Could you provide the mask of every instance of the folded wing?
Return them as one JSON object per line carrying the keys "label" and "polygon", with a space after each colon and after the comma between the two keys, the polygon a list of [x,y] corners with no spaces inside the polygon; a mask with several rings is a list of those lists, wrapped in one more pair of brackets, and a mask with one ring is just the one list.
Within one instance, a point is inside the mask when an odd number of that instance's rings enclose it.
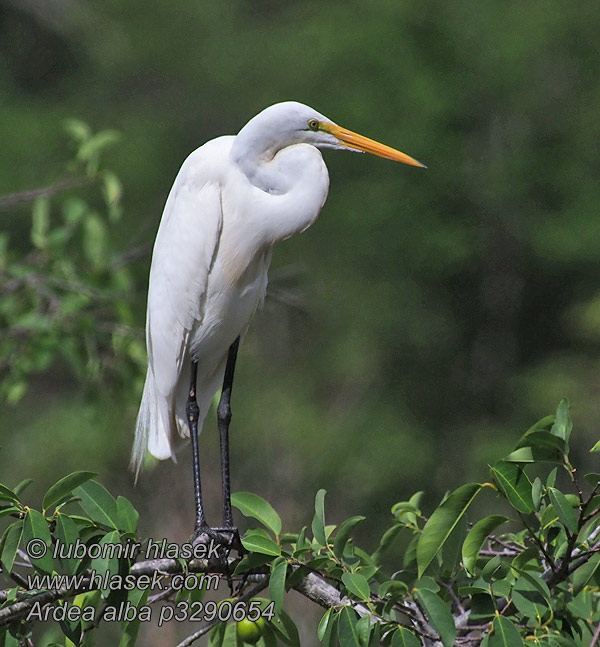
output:
{"label": "folded wing", "polygon": [[132,465],[138,470],[146,448],[159,459],[173,456],[177,431],[174,408],[174,394],[183,371],[189,370],[186,360],[190,335],[194,327],[202,322],[209,278],[218,247],[222,224],[221,188],[217,182],[202,183],[197,170],[188,160],[178,175],[167,201],[156,240],[151,266],[146,327],[148,358],[148,370],[136,430],[136,437],[132,458]]}

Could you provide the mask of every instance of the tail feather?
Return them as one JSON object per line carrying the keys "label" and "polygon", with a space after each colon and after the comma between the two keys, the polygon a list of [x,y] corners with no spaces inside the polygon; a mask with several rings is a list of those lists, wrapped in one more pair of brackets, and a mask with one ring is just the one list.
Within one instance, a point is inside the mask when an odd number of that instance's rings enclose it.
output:
{"label": "tail feather", "polygon": [[[189,389],[188,380],[181,375],[171,394],[167,397],[157,393],[153,372],[149,366],[147,374],[136,424],[135,438],[130,463],[130,469],[135,472],[136,481],[147,450],[159,460],[171,458],[176,462],[176,452],[189,440],[189,431],[186,412],[186,405]],[[202,431],[203,422],[211,404],[212,398],[222,380],[225,367],[225,357],[208,376],[199,374],[196,393],[199,407],[198,434]]]}
{"label": "tail feather", "polygon": [[136,473],[136,479],[142,464],[146,450],[160,460],[171,458],[176,462],[173,433],[175,424],[170,422],[172,415],[169,411],[168,399],[156,397],[154,379],[150,367],[147,372],[141,403],[136,423],[135,438],[129,467]]}

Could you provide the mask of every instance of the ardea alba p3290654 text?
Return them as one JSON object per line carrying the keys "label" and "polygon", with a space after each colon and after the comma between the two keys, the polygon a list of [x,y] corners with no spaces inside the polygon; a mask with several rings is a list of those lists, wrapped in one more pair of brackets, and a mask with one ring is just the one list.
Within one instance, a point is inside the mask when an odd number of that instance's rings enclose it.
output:
{"label": "ardea alba p3290654 text", "polygon": [[258,305],[264,300],[272,245],[306,229],[317,217],[328,195],[329,176],[319,148],[367,152],[414,166],[424,166],[407,155],[341,127],[308,106],[295,102],[284,102],[270,106],[249,121],[236,136],[222,136],[203,145],[185,160],[167,199],[154,248],[150,273],[146,328],[148,368],[138,419],[131,466],[138,471],[146,449],[159,460],[174,456],[178,437],[190,436],[192,445],[196,510],[195,536],[210,533],[203,511],[200,478],[198,434],[216,390],[223,385],[217,416],[221,442],[223,498],[223,528],[213,530],[234,532],[230,498],[228,436],[232,382],[239,341]]}

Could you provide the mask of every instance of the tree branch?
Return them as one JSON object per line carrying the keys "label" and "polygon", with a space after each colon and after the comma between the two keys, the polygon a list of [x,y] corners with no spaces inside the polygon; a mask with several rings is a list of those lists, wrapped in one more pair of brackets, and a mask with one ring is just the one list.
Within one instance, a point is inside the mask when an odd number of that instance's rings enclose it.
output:
{"label": "tree branch", "polygon": [[87,185],[97,181],[98,177],[94,175],[86,177],[65,177],[46,187],[35,189],[31,189],[20,192],[0,196],[0,211],[9,209],[22,203],[29,202],[39,198],[48,198],[60,192],[74,188]]}

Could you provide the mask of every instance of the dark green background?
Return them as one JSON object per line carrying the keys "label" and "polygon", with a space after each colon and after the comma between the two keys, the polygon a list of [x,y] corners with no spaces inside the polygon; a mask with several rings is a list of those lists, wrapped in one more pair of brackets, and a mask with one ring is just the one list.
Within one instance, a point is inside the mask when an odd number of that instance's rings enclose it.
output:
{"label": "dark green background", "polygon": [[[311,521],[314,491],[324,486],[332,523],[351,513],[370,516],[362,538],[368,547],[388,519],[390,505],[423,488],[430,503],[467,479],[486,480],[488,468],[534,420],[552,412],[563,395],[574,404],[576,459],[593,469],[587,450],[597,439],[600,333],[599,107],[599,13],[593,3],[428,1],[316,2],[153,0],[27,3],[0,1],[1,194],[46,185],[59,177],[68,152],[61,123],[70,116],[82,119],[95,129],[116,128],[123,136],[106,160],[125,184],[124,217],[111,231],[116,251],[153,240],[165,198],[184,157],[213,136],[234,132],[263,107],[288,98],[305,102],[340,124],[405,151],[428,165],[427,172],[367,156],[325,152],[331,176],[330,196],[318,221],[306,233],[280,245],[274,253],[270,296],[252,326],[241,351],[234,393],[233,450],[234,490],[251,490],[272,501],[291,530]],[[127,394],[92,393],[60,365],[38,377],[21,405],[2,409],[2,482],[35,476],[34,497],[59,476],[77,469],[95,469],[108,489],[128,495],[142,511],[141,533],[182,541],[192,529],[189,453],[142,474],[136,490],[126,469],[142,375]],[[216,426],[210,420],[201,439],[206,490],[212,517],[217,515],[219,494]],[[30,220],[22,211],[0,214],[14,246],[26,249]],[[143,326],[148,257],[135,265],[138,325]],[[182,628],[172,624],[161,636],[164,645]]]}

